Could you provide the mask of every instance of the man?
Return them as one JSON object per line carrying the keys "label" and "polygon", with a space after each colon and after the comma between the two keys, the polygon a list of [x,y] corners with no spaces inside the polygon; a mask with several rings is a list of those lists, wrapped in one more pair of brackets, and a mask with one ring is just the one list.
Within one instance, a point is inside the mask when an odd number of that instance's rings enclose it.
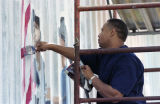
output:
{"label": "man", "polygon": [[[83,73],[86,78],[86,79],[90,80],[91,84],[95,87],[98,92],[97,94],[97,98],[108,97],[106,98],[117,97],[128,97],[143,96],[142,91],[143,90],[144,76],[143,77],[144,68],[141,62],[136,56],[135,54],[131,53],[121,53],[117,54],[113,54],[109,55],[105,54],[94,55],[96,54],[90,55],[81,55],[80,57],[83,62],[85,65],[81,67],[83,71]],[[103,25],[102,30],[98,37],[98,41],[99,45],[102,49],[113,48],[127,48],[127,47],[124,43],[127,37],[128,33],[127,27],[125,23],[122,21],[118,19],[110,19]],[[74,58],[74,48],[65,47],[53,44],[49,44],[45,42],[40,42],[42,43],[38,44],[37,49],[39,51],[52,50],[61,54],[68,58],[73,60]],[[146,104],[146,102],[144,101],[137,101],[123,102],[116,101],[112,102],[106,102],[96,103],[99,104],[110,104],[114,103],[121,104]],[[98,74],[99,77],[98,77],[94,74]]]}

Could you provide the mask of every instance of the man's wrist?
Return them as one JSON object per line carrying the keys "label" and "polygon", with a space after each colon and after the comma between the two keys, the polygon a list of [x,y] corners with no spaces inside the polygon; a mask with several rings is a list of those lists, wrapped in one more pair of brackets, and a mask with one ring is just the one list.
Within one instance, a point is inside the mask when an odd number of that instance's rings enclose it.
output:
{"label": "man's wrist", "polygon": [[49,43],[47,45],[47,50],[52,50],[53,46],[53,44]]}
{"label": "man's wrist", "polygon": [[93,75],[89,80],[89,84],[91,85],[93,81],[91,81],[95,78],[99,78],[97,74],[93,74]]}

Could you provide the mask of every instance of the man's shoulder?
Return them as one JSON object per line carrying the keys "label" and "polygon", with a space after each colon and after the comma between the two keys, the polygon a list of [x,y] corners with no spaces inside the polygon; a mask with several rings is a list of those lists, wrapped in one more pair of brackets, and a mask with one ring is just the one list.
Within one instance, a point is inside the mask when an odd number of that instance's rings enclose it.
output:
{"label": "man's shoulder", "polygon": [[138,70],[140,71],[138,72],[143,72],[144,71],[144,67],[140,59],[133,53],[127,53],[119,55],[119,58],[117,62],[116,61],[116,65],[126,65],[132,67],[133,67]]}

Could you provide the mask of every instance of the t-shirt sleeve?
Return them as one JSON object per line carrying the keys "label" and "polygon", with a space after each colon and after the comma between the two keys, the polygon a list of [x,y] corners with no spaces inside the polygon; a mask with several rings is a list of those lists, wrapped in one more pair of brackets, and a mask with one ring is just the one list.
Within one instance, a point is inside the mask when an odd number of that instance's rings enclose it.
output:
{"label": "t-shirt sleeve", "polygon": [[99,61],[98,58],[99,60],[98,55],[94,55],[96,54],[92,55],[80,55],[80,58],[84,65],[89,65],[91,68],[93,72],[97,74],[97,70]]}
{"label": "t-shirt sleeve", "polygon": [[129,57],[123,57],[114,67],[112,75],[113,75],[111,81],[111,83],[110,83],[113,88],[118,90],[119,91],[125,96],[127,96],[131,91],[136,83],[137,79],[137,74],[136,76],[137,68],[136,63]]}

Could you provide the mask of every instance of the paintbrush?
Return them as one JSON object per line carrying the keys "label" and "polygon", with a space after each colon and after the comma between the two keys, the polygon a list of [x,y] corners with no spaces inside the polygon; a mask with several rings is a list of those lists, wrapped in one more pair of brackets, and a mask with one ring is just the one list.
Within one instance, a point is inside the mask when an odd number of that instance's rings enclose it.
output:
{"label": "paintbrush", "polygon": [[30,46],[26,46],[22,48],[21,49],[21,58],[22,58],[28,55],[32,55],[36,53],[36,50],[34,46],[28,45]]}

